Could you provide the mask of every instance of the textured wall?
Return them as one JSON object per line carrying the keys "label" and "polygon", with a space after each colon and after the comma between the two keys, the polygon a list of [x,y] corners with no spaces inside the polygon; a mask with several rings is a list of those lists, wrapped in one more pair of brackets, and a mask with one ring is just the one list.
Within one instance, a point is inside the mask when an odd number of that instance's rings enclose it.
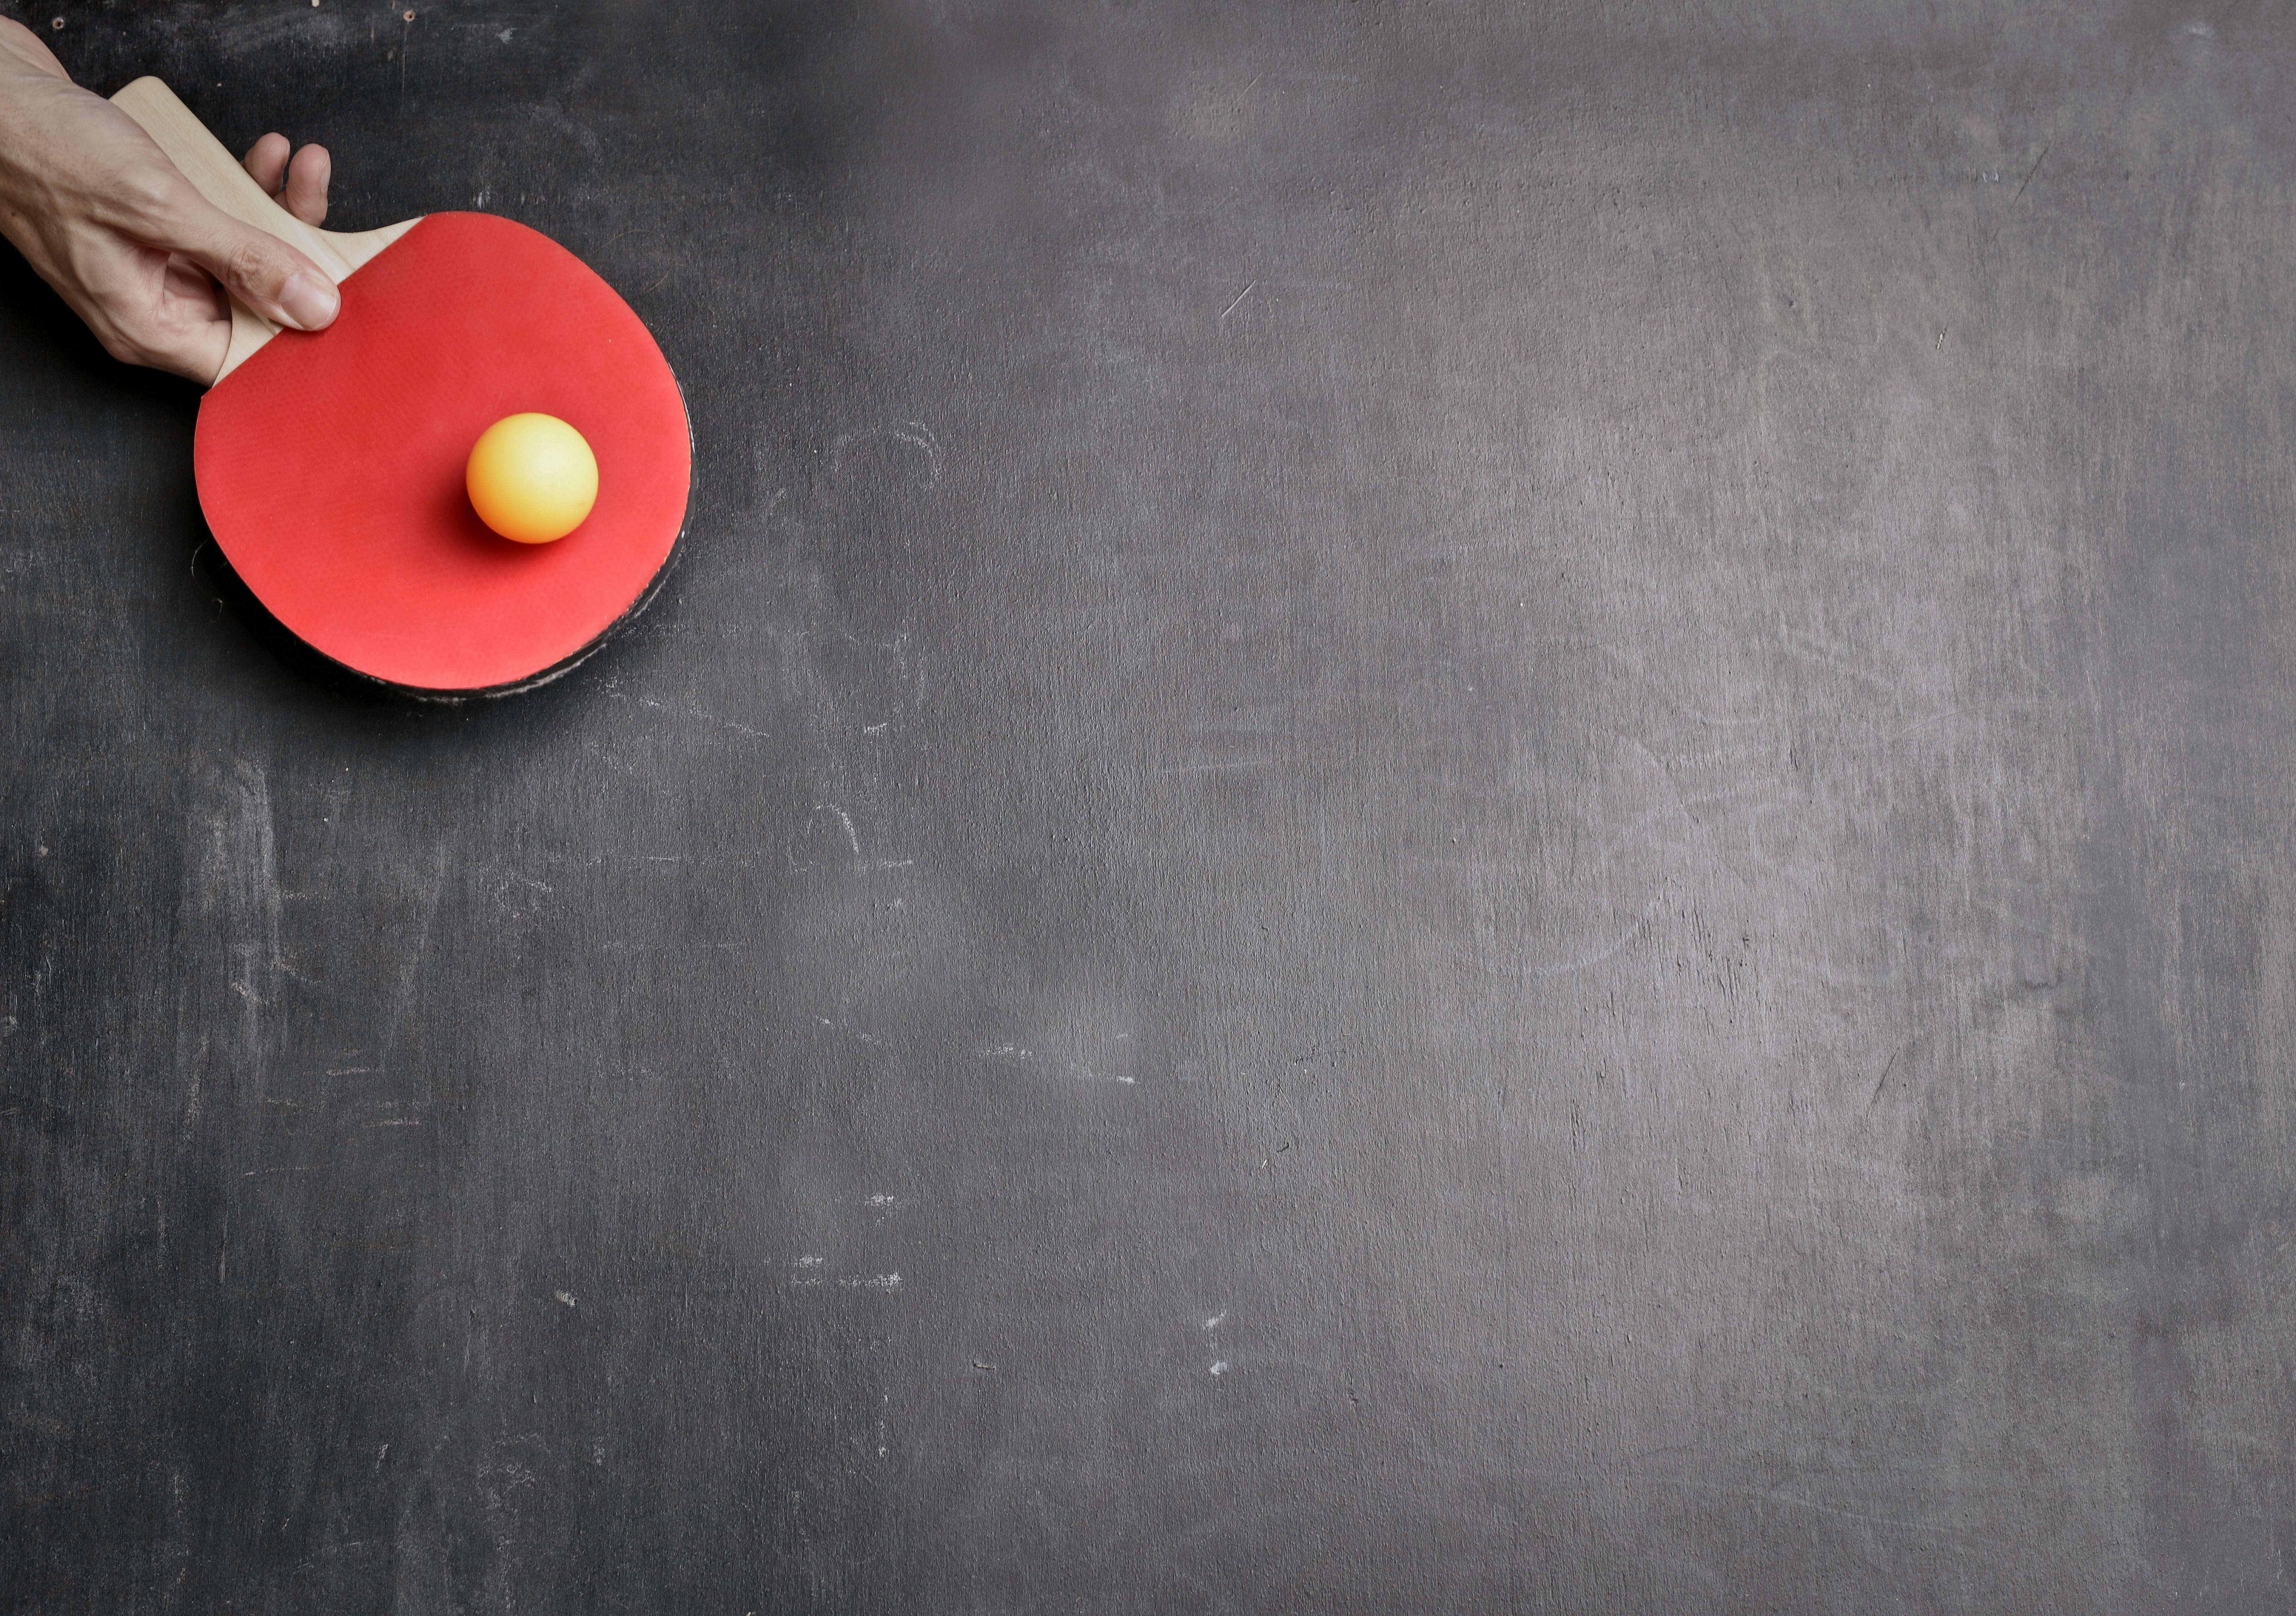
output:
{"label": "textured wall", "polygon": [[188,468],[193,390],[112,367],[11,257],[0,298],[0,1604],[12,1612],[2263,1611],[2288,1608],[2296,1505],[2289,1241],[2296,1235],[2296,710],[2291,710],[2296,22],[2266,4],[1113,4],[813,6],[182,2],[67,10],[57,50],[99,90],[159,70],[234,145],[275,125],[333,149],[344,226],[477,205],[556,234],[631,299],[688,388],[699,476],[681,566],[636,630],[558,686],[480,709],[420,709],[364,693],[279,642],[204,546]]}

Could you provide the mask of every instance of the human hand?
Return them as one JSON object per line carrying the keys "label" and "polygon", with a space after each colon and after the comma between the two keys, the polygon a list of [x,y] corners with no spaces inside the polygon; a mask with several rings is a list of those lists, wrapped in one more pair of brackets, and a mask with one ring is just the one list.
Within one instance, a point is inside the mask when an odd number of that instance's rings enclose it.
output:
{"label": "human hand", "polygon": [[[226,290],[273,323],[300,331],[324,327],[335,317],[340,299],[327,274],[285,242],[233,218],[204,200],[137,124],[107,101],[75,86],[46,45],[23,25],[0,18],[0,230],[117,358],[209,382],[222,366],[231,335]],[[327,152],[313,144],[293,152],[284,136],[266,133],[248,152],[243,165],[262,188],[308,225],[324,221],[331,166]]]}

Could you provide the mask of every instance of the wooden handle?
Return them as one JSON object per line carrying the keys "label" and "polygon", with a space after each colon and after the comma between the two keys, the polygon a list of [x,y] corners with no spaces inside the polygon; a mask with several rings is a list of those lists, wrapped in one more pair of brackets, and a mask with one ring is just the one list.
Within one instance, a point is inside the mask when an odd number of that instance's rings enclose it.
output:
{"label": "wooden handle", "polygon": [[[226,214],[293,245],[339,283],[413,227],[417,218],[360,233],[330,233],[305,224],[272,199],[161,80],[149,75],[133,81],[111,98],[113,103],[141,127],[206,200]],[[223,364],[209,386],[222,380],[273,336],[278,328],[234,298],[231,301],[233,332]]]}
{"label": "wooden handle", "polygon": [[[339,283],[355,267],[330,245],[324,234],[303,223],[273,200],[161,80],[147,75],[130,83],[110,99],[141,127],[206,200],[226,214],[293,245]],[[277,327],[233,297],[230,301],[233,331],[224,359],[209,386],[218,382],[277,333]]]}
{"label": "wooden handle", "polygon": [[319,231],[303,223],[270,197],[161,80],[149,76],[134,80],[111,99],[144,130],[208,201],[230,216],[291,243],[339,282],[353,268]]}

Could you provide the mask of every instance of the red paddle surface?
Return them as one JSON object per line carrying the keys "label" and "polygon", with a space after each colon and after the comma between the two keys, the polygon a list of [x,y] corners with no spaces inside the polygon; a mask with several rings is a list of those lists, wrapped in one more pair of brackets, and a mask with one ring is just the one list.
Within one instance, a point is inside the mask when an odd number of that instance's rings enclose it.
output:
{"label": "red paddle surface", "polygon": [[[431,215],[342,283],[342,312],[324,332],[281,332],[207,394],[198,418],[194,461],[202,509],[218,544],[242,580],[290,631],[330,658],[378,679],[430,691],[474,691],[527,680],[578,652],[630,610],[665,562],[682,529],[691,476],[691,439],[681,395],[657,344],[617,293],[578,258],[537,232],[491,215]],[[496,419],[527,410],[559,415],[584,434],[599,463],[598,500],[583,525],[555,543],[529,546],[498,537],[480,523],[465,496],[463,470],[472,442]]]}

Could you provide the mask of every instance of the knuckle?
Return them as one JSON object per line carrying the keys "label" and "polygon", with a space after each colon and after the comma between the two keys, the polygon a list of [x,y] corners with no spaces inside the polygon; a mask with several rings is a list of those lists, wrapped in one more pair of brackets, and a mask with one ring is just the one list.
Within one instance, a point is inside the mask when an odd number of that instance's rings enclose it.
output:
{"label": "knuckle", "polygon": [[152,166],[137,165],[119,176],[117,199],[122,208],[139,221],[156,221],[172,217],[180,200],[176,176]]}
{"label": "knuckle", "polygon": [[273,283],[284,279],[283,268],[278,254],[259,238],[243,237],[231,246],[225,257],[225,271],[230,283],[236,288],[250,290],[269,290]]}
{"label": "knuckle", "polygon": [[99,340],[108,355],[122,363],[144,367],[164,367],[167,358],[153,346],[128,331],[114,328],[102,333]]}

